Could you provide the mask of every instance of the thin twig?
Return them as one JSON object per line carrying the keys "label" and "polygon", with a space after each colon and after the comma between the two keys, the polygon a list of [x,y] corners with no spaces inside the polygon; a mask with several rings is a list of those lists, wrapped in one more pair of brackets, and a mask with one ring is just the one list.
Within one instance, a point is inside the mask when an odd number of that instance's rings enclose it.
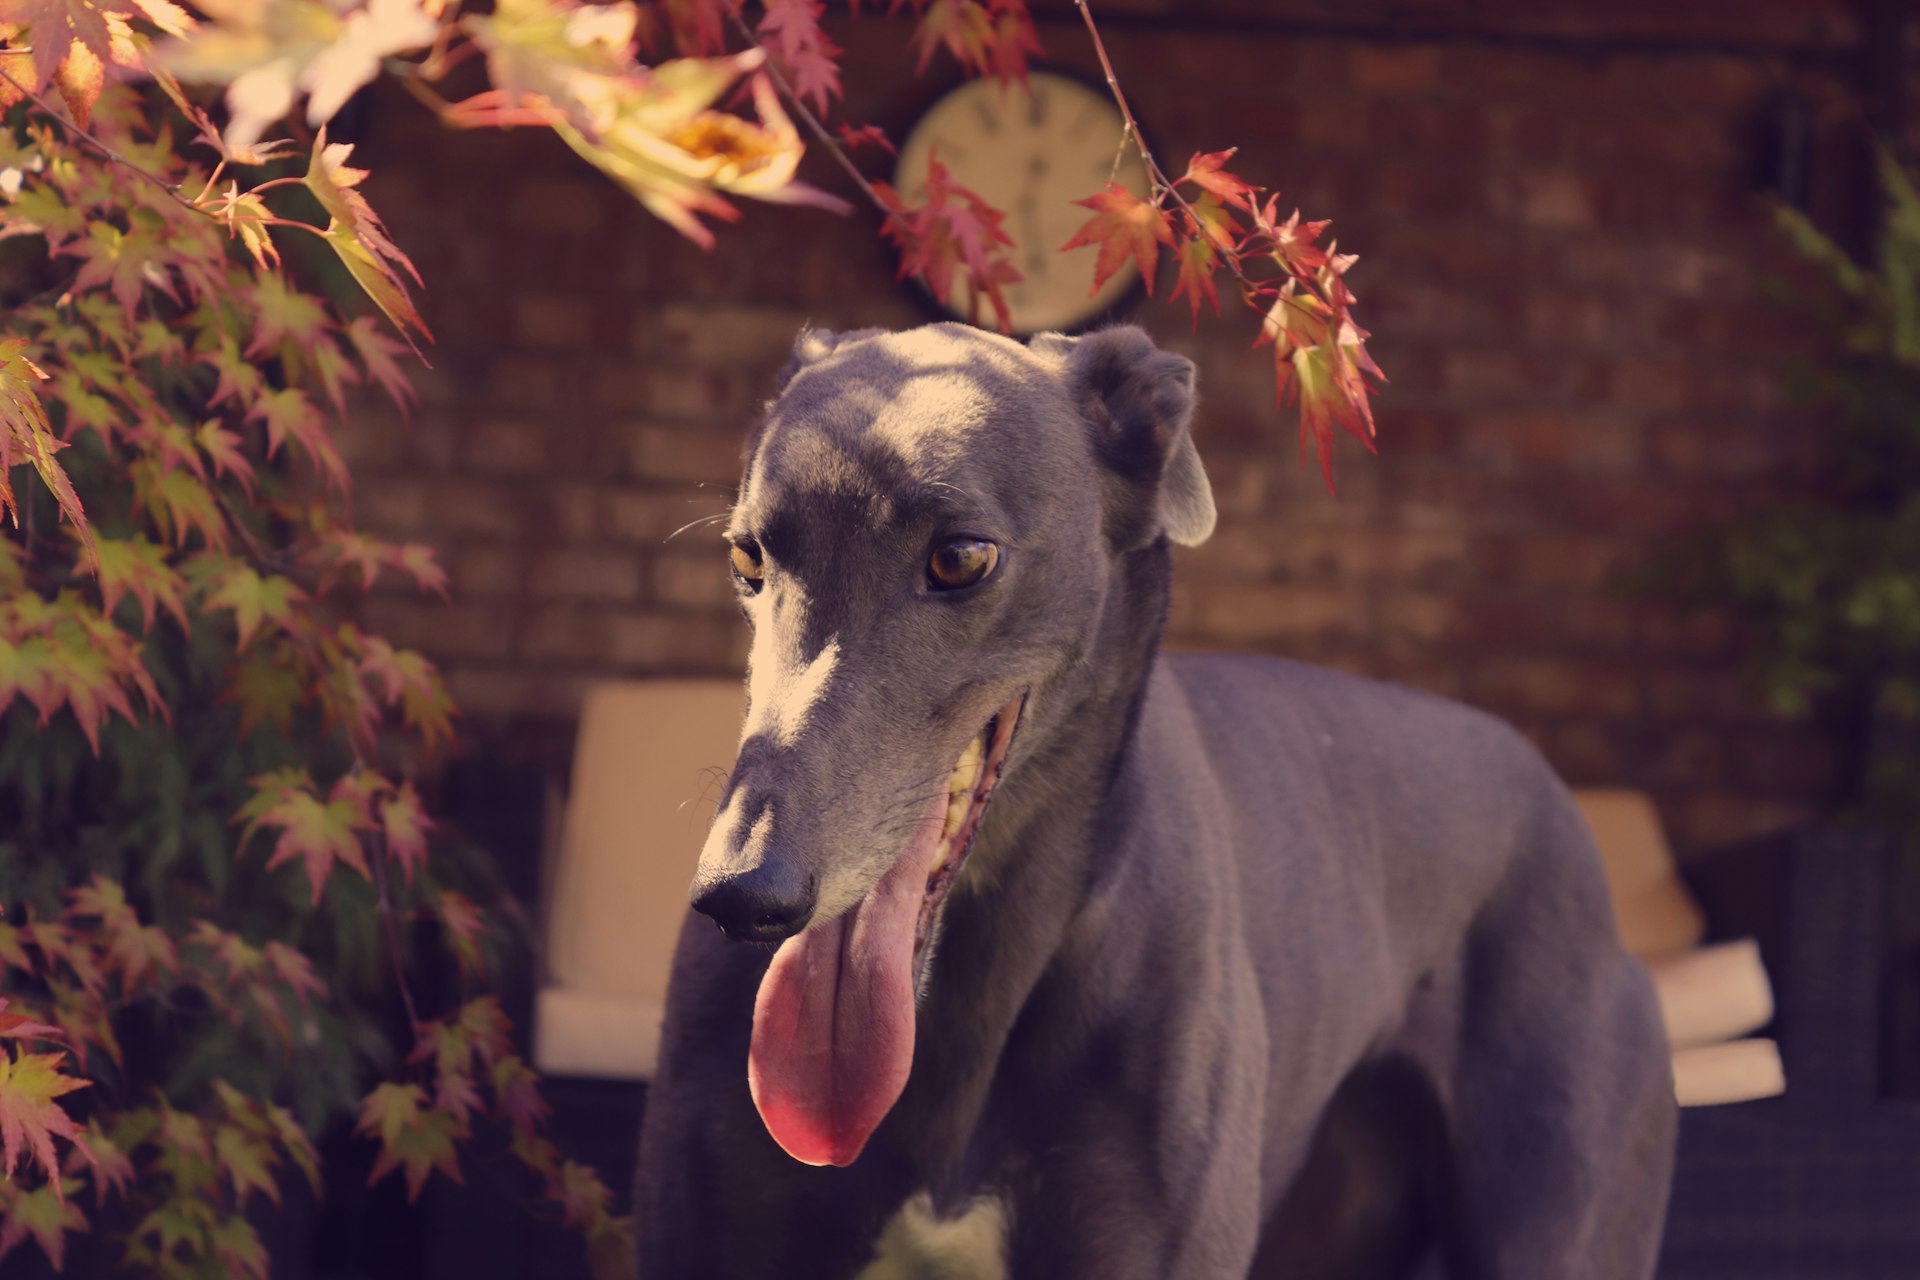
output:
{"label": "thin twig", "polygon": [[377,830],[369,834],[374,845],[373,856],[370,860],[379,900],[379,910],[387,940],[390,960],[412,1033],[417,1037],[423,1027],[400,957],[400,947],[385,872],[386,851],[383,834]]}
{"label": "thin twig", "polygon": [[1220,254],[1227,266],[1244,287],[1250,289],[1254,286],[1241,269],[1237,255],[1228,243],[1222,241],[1179,193],[1148,149],[1120,85],[1086,0],[1074,0],[1088,31],[1103,71],[1105,82],[1125,122],[1122,147],[1129,132],[1149,172],[1149,181],[1157,188],[1156,195],[1163,193],[1171,198],[1187,216],[1192,224]]}
{"label": "thin twig", "polygon": [[127,169],[156,186],[185,208],[218,221],[217,215],[180,196],[178,186],[135,164],[58,111],[45,98],[0,68],[0,78],[38,106],[73,136],[91,146],[104,158]]}
{"label": "thin twig", "polygon": [[[797,94],[769,54],[764,67],[781,95],[819,141],[829,152],[871,203],[884,215],[891,216],[894,211],[888,207],[868,180],[859,171],[849,156]],[[736,11],[730,11],[729,16],[735,28],[751,47],[763,48]]]}

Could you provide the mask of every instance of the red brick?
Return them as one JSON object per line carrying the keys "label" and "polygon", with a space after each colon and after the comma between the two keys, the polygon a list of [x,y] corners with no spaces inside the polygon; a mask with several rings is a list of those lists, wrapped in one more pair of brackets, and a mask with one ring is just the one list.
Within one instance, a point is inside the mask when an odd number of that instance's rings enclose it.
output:
{"label": "red brick", "polygon": [[514,652],[514,619],[511,612],[490,604],[425,602],[394,597],[372,597],[364,604],[361,617],[363,627],[400,647],[418,649],[441,660],[506,659]]}
{"label": "red brick", "polygon": [[576,349],[591,345],[596,335],[595,309],[589,300],[571,295],[522,295],[515,306],[516,332],[523,343],[533,348]]}
{"label": "red brick", "polygon": [[1610,372],[1607,399],[1611,404],[1628,408],[1658,411],[1673,411],[1685,408],[1691,401],[1695,371],[1687,361],[1675,359],[1628,358],[1615,361]]}
{"label": "red brick", "polygon": [[1675,843],[1697,850],[1709,850],[1779,833],[1808,818],[1814,807],[1808,802],[1725,791],[1687,794],[1670,817]]}
{"label": "red brick", "polygon": [[536,555],[531,558],[527,573],[527,585],[534,598],[613,602],[636,600],[641,594],[642,560],[631,550],[603,550],[575,548]]}
{"label": "red brick", "polygon": [[1463,418],[1463,456],[1505,466],[1538,465],[1609,471],[1627,470],[1641,462],[1641,436],[1632,417],[1608,413],[1572,412],[1493,412],[1469,414]]}
{"label": "red brick", "polygon": [[492,362],[487,378],[488,398],[501,408],[549,411],[569,398],[569,378],[566,364],[555,356],[503,353]]}
{"label": "red brick", "polygon": [[550,432],[531,422],[487,418],[474,425],[462,445],[462,460],[474,470],[511,474],[531,478],[544,473],[553,443]]}
{"label": "red brick", "polygon": [[721,543],[715,539],[712,544],[660,552],[651,558],[648,575],[649,597],[660,604],[728,610],[735,605],[737,598]]}
{"label": "red brick", "polygon": [[1745,673],[1720,666],[1710,668],[1690,667],[1655,669],[1646,674],[1649,713],[1661,720],[1689,722],[1749,722],[1766,717],[1766,709]]}
{"label": "red brick", "polygon": [[650,547],[660,546],[672,536],[693,546],[708,542],[716,545],[729,508],[731,490],[666,491],[650,489],[617,488],[600,491],[597,501],[599,532],[608,539]]}
{"label": "red brick", "polygon": [[1195,603],[1200,629],[1221,640],[1240,643],[1313,637],[1357,636],[1369,631],[1369,609],[1360,589],[1293,587],[1251,584],[1237,587],[1195,588]]}
{"label": "red brick", "polygon": [[1368,147],[1370,132],[1365,100],[1351,97],[1334,97],[1302,102],[1297,106],[1299,143],[1308,147],[1323,147],[1336,150],[1358,150]]}
{"label": "red brick", "polygon": [[556,179],[549,177],[536,184],[511,184],[514,192],[509,208],[509,218],[515,226],[527,230],[552,232],[573,236],[589,235],[601,229],[606,220],[606,206],[609,200],[622,198],[617,190],[598,178]]}
{"label": "red brick", "polygon": [[1437,86],[1440,76],[1440,49],[1432,45],[1384,45],[1362,44],[1353,47],[1350,54],[1351,80],[1356,87],[1366,92],[1400,94],[1425,92]]}
{"label": "red brick", "polygon": [[1473,700],[1498,708],[1523,707],[1549,713],[1594,713],[1613,716],[1629,716],[1640,710],[1639,680],[1632,670],[1614,666],[1575,662],[1557,658],[1524,657],[1482,660],[1470,682]]}
{"label": "red brick", "polygon": [[470,666],[457,667],[447,673],[448,688],[467,719],[524,716],[576,717],[587,690],[595,678],[591,673],[557,671],[546,667],[494,666]]}
{"label": "red brick", "polygon": [[1459,601],[1453,596],[1401,591],[1382,594],[1378,607],[1380,631],[1387,637],[1409,638],[1422,642],[1434,642],[1453,638],[1459,631]]}
{"label": "red brick", "polygon": [[452,559],[449,573],[452,592],[462,600],[483,597],[517,596],[525,589],[528,579],[526,558],[517,548],[501,545],[477,545],[461,549]]}
{"label": "red brick", "polygon": [[[644,359],[683,358],[700,364],[766,366],[769,373],[783,363],[797,334],[810,318],[808,312],[770,306],[678,303],[646,315],[636,324],[634,351]],[[772,391],[770,378],[765,390]]]}
{"label": "red brick", "polygon": [[1838,770],[1839,754],[1834,743],[1810,723],[1778,723],[1749,727],[1730,739],[1733,758],[1733,782],[1763,790],[1807,794],[1823,794],[1832,785]]}
{"label": "red brick", "polygon": [[656,480],[703,481],[724,485],[729,492],[740,478],[743,438],[730,430],[685,428],[644,423],[631,425],[624,430],[629,468],[634,475]]}

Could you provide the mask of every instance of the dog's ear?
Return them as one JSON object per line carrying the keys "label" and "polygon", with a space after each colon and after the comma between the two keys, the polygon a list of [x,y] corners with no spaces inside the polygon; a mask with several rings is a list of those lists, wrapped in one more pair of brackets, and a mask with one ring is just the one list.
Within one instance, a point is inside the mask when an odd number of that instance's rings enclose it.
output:
{"label": "dog's ear", "polygon": [[1033,346],[1039,355],[1063,355],[1069,390],[1093,432],[1099,455],[1119,474],[1153,495],[1152,507],[1135,515],[1149,518],[1152,527],[1140,531],[1151,537],[1162,531],[1174,542],[1191,546],[1204,542],[1215,528],[1216,510],[1210,486],[1188,428],[1195,404],[1195,367],[1187,358],[1157,349],[1146,333],[1133,325],[1098,331],[1072,341],[1048,334],[1036,337]]}
{"label": "dog's ear", "polygon": [[823,358],[840,346],[885,332],[882,328],[872,327],[838,333],[809,326],[800,331],[794,342],[789,359],[776,375],[775,392],[783,391],[795,375],[806,366]]}

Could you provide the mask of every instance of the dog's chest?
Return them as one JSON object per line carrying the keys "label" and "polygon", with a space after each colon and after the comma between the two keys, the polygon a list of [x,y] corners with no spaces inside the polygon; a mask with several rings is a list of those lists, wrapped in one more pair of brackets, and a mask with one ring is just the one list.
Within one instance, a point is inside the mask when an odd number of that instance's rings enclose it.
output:
{"label": "dog's chest", "polygon": [[930,1194],[923,1191],[910,1197],[878,1237],[872,1261],[858,1273],[856,1280],[1006,1280],[1007,1206],[991,1195],[974,1199],[960,1215],[942,1218],[935,1215]]}

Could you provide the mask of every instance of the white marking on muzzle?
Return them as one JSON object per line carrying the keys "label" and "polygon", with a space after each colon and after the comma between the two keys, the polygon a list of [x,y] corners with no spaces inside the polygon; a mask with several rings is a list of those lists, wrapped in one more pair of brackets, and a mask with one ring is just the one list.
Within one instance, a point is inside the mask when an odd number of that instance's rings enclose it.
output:
{"label": "white marking on muzzle", "polygon": [[750,868],[759,864],[771,833],[773,810],[772,805],[766,806],[736,848],[735,839],[745,808],[743,789],[736,789],[711,826],[700,855],[699,864],[703,875],[721,874],[729,870]]}
{"label": "white marking on muzzle", "polygon": [[841,655],[836,636],[829,639],[809,662],[798,662],[780,633],[798,634],[802,619],[796,618],[786,627],[762,626],[757,630],[749,661],[749,715],[743,730],[743,741],[760,733],[778,747],[790,747],[804,730],[809,715],[827,691]]}

